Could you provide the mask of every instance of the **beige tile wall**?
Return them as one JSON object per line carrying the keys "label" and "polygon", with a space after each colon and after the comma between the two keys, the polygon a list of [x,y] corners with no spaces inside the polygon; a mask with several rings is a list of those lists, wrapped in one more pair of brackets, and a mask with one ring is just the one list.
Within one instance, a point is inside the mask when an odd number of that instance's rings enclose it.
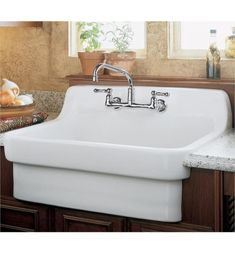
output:
{"label": "beige tile wall", "polygon": [[[80,72],[81,68],[78,58],[68,57],[68,22],[44,22],[42,28],[0,28],[0,78],[7,78],[16,82],[23,90],[45,90],[64,91],[68,88],[68,83],[64,77],[69,74],[75,74]],[[133,73],[143,75],[175,76],[196,77],[205,77],[205,60],[171,60],[167,59],[167,22],[147,22],[147,57],[144,59],[137,59]],[[222,78],[235,78],[235,61],[222,61],[221,68]]]}

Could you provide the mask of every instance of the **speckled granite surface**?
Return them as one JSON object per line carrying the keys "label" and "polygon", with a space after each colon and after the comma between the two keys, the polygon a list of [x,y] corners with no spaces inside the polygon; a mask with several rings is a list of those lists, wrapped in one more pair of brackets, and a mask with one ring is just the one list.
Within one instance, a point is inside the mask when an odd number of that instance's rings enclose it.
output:
{"label": "speckled granite surface", "polygon": [[191,154],[184,160],[183,165],[190,167],[210,169],[217,170],[235,172],[235,131],[233,128],[222,135],[222,136],[200,148],[196,151]]}
{"label": "speckled granite surface", "polygon": [[[60,113],[54,112],[47,112],[48,116],[46,120],[44,121],[47,121],[55,119],[59,114]],[[3,144],[4,138],[4,134],[6,133],[0,133],[0,146],[4,146],[4,142]]]}
{"label": "speckled granite surface", "polygon": [[65,94],[64,92],[46,91],[31,90],[29,91],[21,91],[20,95],[21,94],[32,94],[34,101],[36,105],[35,107],[38,111],[53,112],[60,112],[62,108],[64,100]]}

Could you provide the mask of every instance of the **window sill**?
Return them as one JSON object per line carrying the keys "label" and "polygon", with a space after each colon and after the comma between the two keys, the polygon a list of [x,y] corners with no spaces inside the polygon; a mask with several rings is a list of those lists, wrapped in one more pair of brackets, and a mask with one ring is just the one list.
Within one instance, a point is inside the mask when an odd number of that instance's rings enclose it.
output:
{"label": "window sill", "polygon": [[20,22],[14,22],[8,21],[10,22],[5,22],[1,21],[0,23],[0,27],[4,28],[5,26],[6,28],[10,27],[14,28],[15,27],[41,27],[43,26],[43,22],[39,21],[26,22],[20,21],[22,22],[18,21]]}
{"label": "window sill", "polygon": [[[172,57],[167,57],[168,60],[206,60],[206,56],[197,57],[189,56],[188,57],[182,56],[170,56]],[[221,57],[221,61],[228,61],[235,62],[235,58],[231,58]]]}
{"label": "window sill", "polygon": [[[143,60],[147,59],[147,55],[140,55],[142,56],[138,56],[137,55],[136,60]],[[68,55],[69,58],[78,58],[78,56],[76,55]]]}

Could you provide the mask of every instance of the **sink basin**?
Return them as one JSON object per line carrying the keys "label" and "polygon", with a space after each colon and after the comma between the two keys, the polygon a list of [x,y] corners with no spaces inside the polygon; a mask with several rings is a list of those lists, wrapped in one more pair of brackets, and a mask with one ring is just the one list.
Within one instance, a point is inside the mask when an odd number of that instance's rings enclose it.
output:
{"label": "sink basin", "polygon": [[[7,159],[14,162],[14,196],[19,199],[72,208],[161,221],[176,222],[181,220],[182,180],[190,176],[190,169],[182,165],[184,158],[192,151],[222,134],[226,129],[231,128],[231,114],[230,103],[227,95],[224,91],[203,89],[171,88],[166,88],[139,86],[135,88],[135,100],[139,103],[147,103],[150,99],[151,91],[155,90],[170,93],[170,97],[164,98],[167,105],[166,111],[160,113],[155,110],[145,109],[122,108],[117,110],[104,106],[105,94],[96,94],[92,91],[96,87],[83,85],[70,87],[66,94],[63,108],[57,119],[33,126],[6,133],[4,141],[5,151]],[[112,88],[114,95],[125,99],[127,95],[127,88],[116,86]]]}

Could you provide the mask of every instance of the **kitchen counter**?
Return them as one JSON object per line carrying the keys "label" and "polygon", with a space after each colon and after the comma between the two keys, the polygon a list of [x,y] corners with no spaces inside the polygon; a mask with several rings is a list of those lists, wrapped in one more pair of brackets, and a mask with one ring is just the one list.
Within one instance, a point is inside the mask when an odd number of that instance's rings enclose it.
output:
{"label": "kitchen counter", "polygon": [[235,172],[235,129],[231,129],[213,141],[203,146],[197,150],[188,155],[188,157],[183,161],[184,166],[196,168],[201,168],[217,170],[232,172]]}
{"label": "kitchen counter", "polygon": [[[60,114],[57,112],[47,112],[48,116],[46,120],[44,121],[49,121],[54,119]],[[3,139],[4,141],[4,134],[6,133],[0,133],[0,146],[4,146]]]}

